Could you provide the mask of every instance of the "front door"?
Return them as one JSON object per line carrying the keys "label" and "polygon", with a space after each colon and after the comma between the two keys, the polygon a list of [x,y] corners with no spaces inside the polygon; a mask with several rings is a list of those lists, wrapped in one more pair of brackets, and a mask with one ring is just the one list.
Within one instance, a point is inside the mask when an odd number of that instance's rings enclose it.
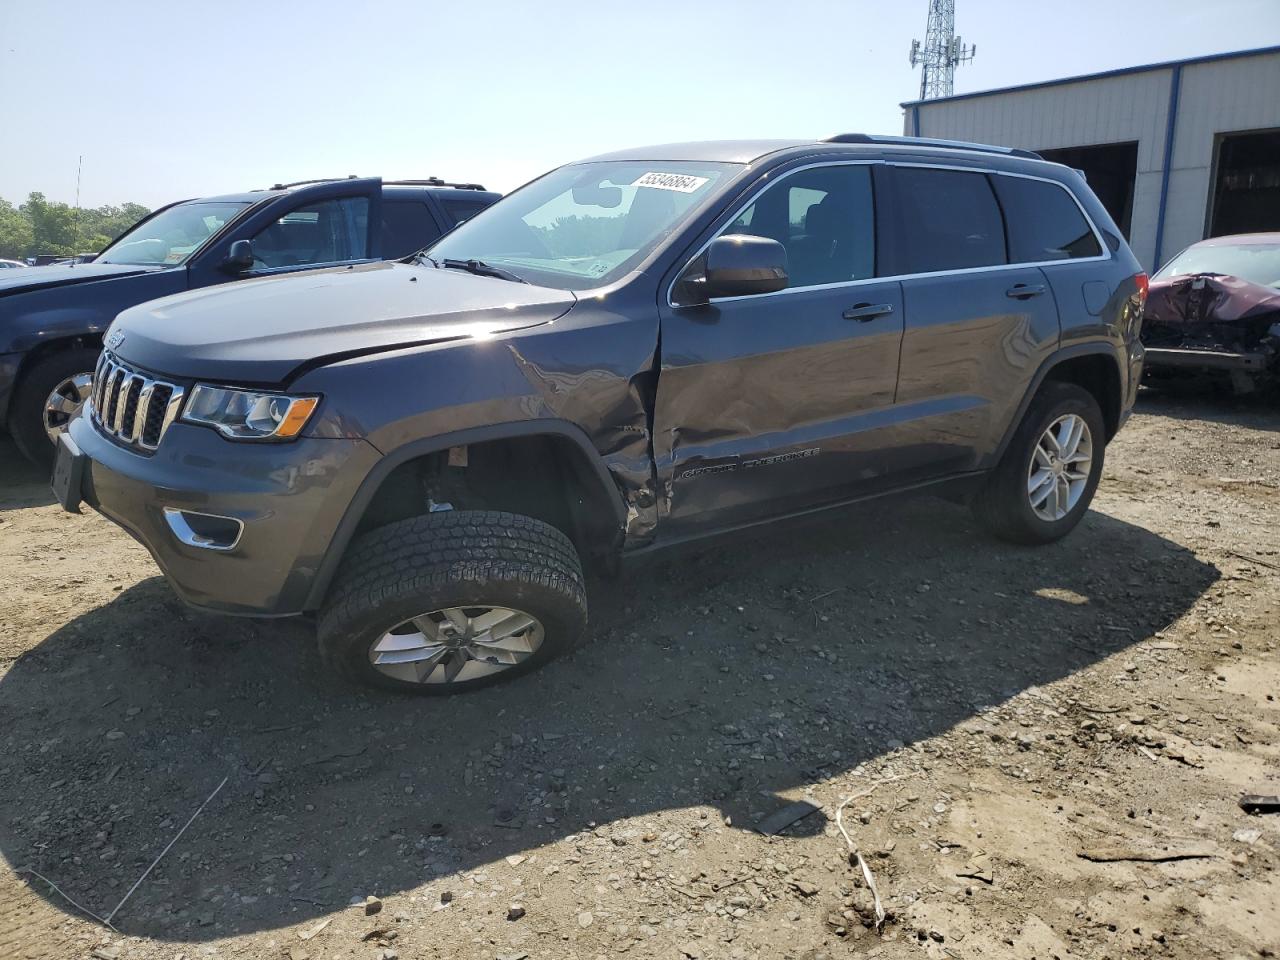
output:
{"label": "front door", "polygon": [[[370,261],[381,258],[382,186],[379,177],[330,181],[301,187],[289,196],[278,196],[241,217],[200,252],[190,266],[190,286],[197,287],[234,280]],[[243,239],[252,241],[254,258],[253,268],[241,273],[228,273],[222,267],[232,242]]]}
{"label": "front door", "polygon": [[849,498],[881,475],[880,457],[894,400],[903,324],[902,290],[896,280],[876,280],[876,237],[872,164],[830,163],[787,172],[760,193],[720,232],[778,239],[788,251],[789,287],[776,293],[718,299],[702,306],[661,305],[661,368],[655,405],[654,446],[660,485],[661,528],[679,537],[699,526],[726,526]]}

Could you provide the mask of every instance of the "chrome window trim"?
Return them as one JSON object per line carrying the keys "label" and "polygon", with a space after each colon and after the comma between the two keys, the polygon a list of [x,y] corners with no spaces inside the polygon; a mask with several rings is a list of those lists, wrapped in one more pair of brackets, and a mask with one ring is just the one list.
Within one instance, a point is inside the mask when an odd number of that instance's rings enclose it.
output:
{"label": "chrome window trim", "polygon": [[877,165],[948,170],[1019,178],[1049,183],[1065,191],[1075,204],[1097,241],[1102,254],[1088,257],[1009,263],[906,274],[897,274],[824,284],[790,287],[774,292],[715,298],[708,301],[716,304],[783,296],[794,293],[857,287],[886,282],[895,282],[924,278],[986,273],[1002,270],[1045,267],[1073,263],[1107,262],[1114,258],[1099,228],[1072,189],[1060,181],[1046,177],[985,167],[959,165],[940,162],[893,160],[878,158],[822,161],[806,164],[784,172],[769,183],[764,184],[733,210],[726,222],[689,257],[675,274],[666,291],[666,305],[671,309],[694,306],[690,304],[681,305],[674,301],[674,288],[691,264],[701,256],[714,240],[722,236],[732,223],[766,191],[794,174],[820,167],[859,165]]}

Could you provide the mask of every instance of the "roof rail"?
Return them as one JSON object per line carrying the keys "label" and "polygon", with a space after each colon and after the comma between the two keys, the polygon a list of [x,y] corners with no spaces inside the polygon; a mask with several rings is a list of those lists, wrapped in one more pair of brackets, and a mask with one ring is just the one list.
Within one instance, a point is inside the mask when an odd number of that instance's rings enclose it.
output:
{"label": "roof rail", "polygon": [[486,191],[483,185],[476,183],[461,183],[449,182],[435,176],[424,179],[411,179],[384,181],[384,185],[441,186],[464,190]]}
{"label": "roof rail", "polygon": [[821,142],[838,143],[934,146],[941,148],[1000,154],[1039,160],[1044,159],[1040,154],[1025,149],[960,141],[930,138],[883,135],[872,135],[861,133],[845,133],[829,137]]}
{"label": "roof rail", "polygon": [[345,178],[339,177],[318,178],[287,183],[277,183],[270,187],[271,190],[280,190],[321,183],[335,182],[345,179],[349,180],[358,178],[356,174],[349,174]]}

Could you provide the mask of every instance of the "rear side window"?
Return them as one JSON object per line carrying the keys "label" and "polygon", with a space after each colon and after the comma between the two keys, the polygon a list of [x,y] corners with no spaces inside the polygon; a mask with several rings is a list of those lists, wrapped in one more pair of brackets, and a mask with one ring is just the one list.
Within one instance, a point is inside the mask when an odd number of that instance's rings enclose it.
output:
{"label": "rear side window", "polygon": [[898,167],[895,171],[899,209],[899,247],[900,271],[906,273],[923,273],[1003,264],[1007,263],[1003,223],[999,207],[986,174],[927,168]]}
{"label": "rear side window", "polygon": [[471,218],[489,205],[485,200],[465,200],[447,199],[442,201],[442,205],[447,215],[453,223],[460,223]]}
{"label": "rear side window", "polygon": [[1098,240],[1076,202],[1065,189],[1052,183],[1018,177],[996,175],[992,179],[1005,216],[1011,262],[1038,262],[1098,256],[1102,253]]}
{"label": "rear side window", "polygon": [[394,260],[408,256],[422,249],[441,235],[426,204],[418,201],[388,201],[384,199],[382,205],[381,254],[384,259]]}

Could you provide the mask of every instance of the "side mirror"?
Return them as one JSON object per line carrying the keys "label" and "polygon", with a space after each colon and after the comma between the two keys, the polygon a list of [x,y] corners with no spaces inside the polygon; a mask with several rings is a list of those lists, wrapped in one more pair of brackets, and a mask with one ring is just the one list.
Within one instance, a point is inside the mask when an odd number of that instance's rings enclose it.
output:
{"label": "side mirror", "polygon": [[703,257],[703,276],[701,280],[690,278],[685,283],[694,303],[704,303],[713,298],[741,296],[775,292],[786,288],[789,284],[787,251],[780,242],[772,239],[749,235],[730,234],[718,237],[708,246]]}
{"label": "side mirror", "polygon": [[252,243],[249,239],[242,239],[233,242],[230,247],[226,258],[221,265],[223,270],[229,273],[241,273],[252,269],[255,260]]}

